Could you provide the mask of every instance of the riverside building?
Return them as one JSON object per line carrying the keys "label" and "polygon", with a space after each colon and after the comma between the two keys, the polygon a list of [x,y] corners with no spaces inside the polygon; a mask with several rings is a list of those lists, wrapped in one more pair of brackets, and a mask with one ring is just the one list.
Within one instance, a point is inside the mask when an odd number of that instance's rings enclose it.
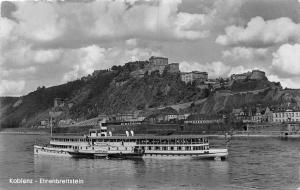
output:
{"label": "riverside building", "polygon": [[300,111],[298,110],[286,109],[288,110],[282,111],[277,111],[273,112],[273,121],[274,123],[289,122],[300,122]]}
{"label": "riverside building", "polygon": [[186,83],[191,83],[195,81],[196,80],[201,80],[203,82],[208,80],[208,74],[207,72],[191,71],[193,72],[189,72],[181,73],[181,80]]}

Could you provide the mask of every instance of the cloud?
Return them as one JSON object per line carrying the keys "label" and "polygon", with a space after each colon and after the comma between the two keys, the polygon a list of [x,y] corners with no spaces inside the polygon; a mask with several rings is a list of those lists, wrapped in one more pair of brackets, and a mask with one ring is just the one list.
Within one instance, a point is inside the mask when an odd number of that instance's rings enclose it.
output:
{"label": "cloud", "polygon": [[4,80],[0,80],[0,96],[19,96],[20,94],[23,90],[25,86],[25,81],[12,81]]}
{"label": "cloud", "polygon": [[180,63],[180,71],[185,72],[195,71],[208,72],[209,78],[226,77],[227,77],[231,69],[229,66],[219,61],[218,62],[214,62],[202,64],[195,62],[188,62],[184,61]]}
{"label": "cloud", "polygon": [[272,67],[276,70],[279,75],[284,76],[290,77],[291,76],[299,76],[300,74],[300,44],[293,44],[295,45],[287,44],[283,44],[285,45],[281,45],[277,51],[273,53]]}
{"label": "cloud", "polygon": [[10,42],[5,45],[3,45],[1,54],[0,56],[0,60],[2,60],[2,64],[0,65],[0,69],[1,67],[12,68],[19,67],[30,66],[38,64],[44,64],[49,62],[53,62],[59,59],[62,53],[62,51],[58,49],[41,50],[32,48],[32,45],[24,42],[25,41],[18,41],[14,42]]}
{"label": "cloud", "polygon": [[36,68],[32,66],[29,67],[13,69],[9,69],[5,70],[5,69],[0,70],[0,82],[2,78],[5,78],[10,76],[14,76],[14,78],[17,78],[23,75],[23,76],[26,75],[30,75],[35,74],[36,70]]}
{"label": "cloud", "polygon": [[240,66],[232,67],[229,73],[229,75],[236,74],[246,73],[247,72],[252,70],[253,69],[248,69],[243,66],[239,65]]}
{"label": "cloud", "polygon": [[65,21],[64,17],[60,17],[56,9],[58,4],[56,3],[44,2],[16,2],[17,10],[13,14],[14,18],[18,19],[18,31],[20,36],[24,36],[25,38],[29,38],[33,40],[40,41],[49,41],[57,38],[63,34],[65,28],[67,23]]}
{"label": "cloud", "polygon": [[[121,1],[109,2],[105,1],[99,4],[96,4],[97,10],[95,10],[95,14],[97,17],[91,31],[92,34],[98,37],[108,37],[112,36],[117,37],[124,37],[134,35],[144,38],[149,38],[161,40],[172,39],[183,39],[190,40],[204,38],[210,33],[206,30],[202,30],[200,26],[205,25],[205,16],[201,14],[192,14],[178,11],[178,7],[181,2],[180,0],[175,0],[171,1],[167,0],[163,0],[154,4],[144,3],[137,4],[128,9],[126,5]],[[105,6],[107,9],[103,10]]]}
{"label": "cloud", "polygon": [[35,51],[33,60],[38,63],[42,63],[51,62],[55,61],[59,59],[62,52],[59,50],[39,50]]}
{"label": "cloud", "polygon": [[96,39],[103,40],[112,38],[117,39],[128,39],[132,36],[160,40],[176,39],[193,40],[207,37],[210,32],[206,29],[204,30],[200,27],[207,23],[205,14],[192,14],[178,11],[178,7],[182,2],[179,0],[164,0],[156,2],[154,1],[140,1],[136,2],[103,0],[101,1],[93,1],[82,3],[69,3],[31,2],[14,2],[18,9],[12,13],[13,17],[18,21],[18,30],[20,36],[42,43],[47,43],[54,40],[58,43],[62,40],[64,41],[71,40],[75,40],[79,37],[83,40],[87,41]]}
{"label": "cloud", "polygon": [[[73,80],[85,75],[90,74],[93,72],[97,63],[100,62],[103,57],[103,52],[105,51],[104,49],[94,45],[86,47],[75,50],[71,51],[73,52],[68,52],[66,56],[64,56],[68,59],[62,61],[64,61],[68,65],[70,61],[74,61],[72,67],[72,70],[66,73],[63,77],[63,81],[68,81]],[[72,59],[74,60],[69,60]]]}
{"label": "cloud", "polygon": [[151,55],[160,55],[159,53],[147,48],[140,48],[126,49],[118,47],[108,48],[104,48],[96,45],[93,45],[82,48],[70,50],[65,52],[61,60],[61,65],[69,66],[66,72],[63,76],[62,81],[65,82],[72,80],[77,79],[83,76],[90,74],[95,70],[102,69],[107,69],[114,65],[121,65],[129,61],[144,60],[148,59]]}
{"label": "cloud", "polygon": [[280,82],[283,88],[290,88],[299,89],[300,77],[288,78],[282,78],[274,74],[272,74],[267,76],[269,80],[269,81],[276,82]]}
{"label": "cloud", "polygon": [[194,39],[205,38],[209,36],[210,35],[210,31],[207,29],[208,30],[193,29],[193,27],[202,26],[207,24],[208,22],[206,15],[202,14],[194,14],[184,13],[180,13],[177,15],[177,19],[175,22],[175,35],[179,38]]}
{"label": "cloud", "polygon": [[136,39],[130,39],[126,40],[126,45],[133,47],[137,46],[138,42],[138,40]]}
{"label": "cloud", "polygon": [[266,55],[268,51],[268,49],[264,48],[258,48],[258,49],[242,47],[235,47],[229,50],[225,50],[222,52],[222,56],[225,58],[227,58],[235,60],[242,60],[246,59],[251,60],[259,58],[264,58]]}
{"label": "cloud", "polygon": [[[297,42],[299,32],[296,15],[291,19],[278,17],[288,17],[294,13],[286,14],[290,9],[268,17],[269,12],[263,15],[252,10],[259,5],[260,1],[247,0],[243,1],[237,0],[188,1],[174,0],[111,0],[91,1],[87,0],[82,2],[68,1],[64,2],[30,1],[16,1],[7,3],[1,7],[0,28],[0,81],[26,81],[26,86],[21,93],[24,94],[34,89],[38,86],[48,86],[55,85],[84,76],[93,72],[94,69],[107,69],[114,65],[121,65],[126,62],[137,60],[145,60],[154,55],[168,56],[170,60],[178,62],[186,60],[180,67],[185,70],[202,70],[208,71],[210,77],[226,76],[232,72],[240,72],[262,65],[266,68],[269,66],[273,68],[272,72],[280,77],[287,76],[287,72],[282,72],[265,59],[271,59],[272,55],[269,45]],[[216,44],[216,35],[219,43],[227,46],[223,47]],[[190,60],[205,60],[197,63]],[[273,8],[277,6],[276,2],[272,2]],[[270,2],[264,1],[266,7]],[[295,5],[287,3],[290,7]],[[251,18],[258,15],[262,17]],[[253,7],[250,12],[248,7]],[[243,60],[244,65],[240,65]]]}
{"label": "cloud", "polygon": [[262,17],[255,17],[250,20],[245,28],[240,26],[230,26],[226,27],[224,35],[219,35],[216,40],[216,43],[226,46],[235,46],[258,47],[263,47],[272,46],[276,44],[290,42],[300,42],[300,24],[296,24],[289,18],[284,17],[272,20],[265,21]]}
{"label": "cloud", "polygon": [[0,17],[0,38],[2,38],[8,36],[11,32],[12,31],[15,24],[14,25],[14,21],[10,21],[12,20],[6,18]]}

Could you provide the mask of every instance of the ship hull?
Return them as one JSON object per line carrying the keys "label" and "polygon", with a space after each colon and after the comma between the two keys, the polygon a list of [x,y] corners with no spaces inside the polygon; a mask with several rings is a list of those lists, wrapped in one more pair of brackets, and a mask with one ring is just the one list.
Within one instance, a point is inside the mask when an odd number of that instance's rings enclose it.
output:
{"label": "ship hull", "polygon": [[227,158],[228,154],[228,153],[227,149],[210,149],[210,150],[203,153],[201,153],[183,152],[174,154],[174,153],[163,152],[151,153],[145,153],[142,157],[146,159],[149,158],[168,159],[200,159],[219,160],[224,160]]}
{"label": "ship hull", "polygon": [[63,149],[51,148],[42,146],[34,145],[34,155],[45,155],[49,156],[66,157],[72,157],[71,153],[70,155],[68,151],[68,150]]}

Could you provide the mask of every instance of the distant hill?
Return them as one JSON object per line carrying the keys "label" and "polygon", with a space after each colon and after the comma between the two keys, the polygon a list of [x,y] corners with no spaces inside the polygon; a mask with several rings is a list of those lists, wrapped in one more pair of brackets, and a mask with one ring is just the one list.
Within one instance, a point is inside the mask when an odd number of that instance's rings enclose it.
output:
{"label": "distant hill", "polygon": [[154,72],[141,78],[135,78],[130,75],[131,72],[144,67],[145,61],[133,64],[128,63],[123,66],[114,66],[109,70],[96,71],[91,75],[84,77],[80,79],[57,86],[46,88],[40,86],[37,90],[19,98],[13,97],[4,97],[0,98],[1,103],[0,112],[1,116],[0,120],[1,124],[1,128],[16,127],[29,127],[36,124],[42,120],[49,119],[49,113],[53,106],[55,98],[60,98],[65,100],[68,105],[64,110],[62,118],[83,119],[87,119],[95,117],[100,113],[121,113],[167,106],[189,102],[197,102],[197,100],[206,99],[197,105],[192,104],[186,111],[213,114],[219,112],[229,112],[233,107],[237,107],[249,104],[281,104],[288,101],[300,106],[300,94],[299,90],[283,90],[279,83],[270,83],[267,79],[259,80],[234,81],[226,92],[219,91],[213,92],[206,89],[198,89],[195,84],[186,84],[181,81],[179,73],[172,73],[164,72],[161,76],[158,72]]}

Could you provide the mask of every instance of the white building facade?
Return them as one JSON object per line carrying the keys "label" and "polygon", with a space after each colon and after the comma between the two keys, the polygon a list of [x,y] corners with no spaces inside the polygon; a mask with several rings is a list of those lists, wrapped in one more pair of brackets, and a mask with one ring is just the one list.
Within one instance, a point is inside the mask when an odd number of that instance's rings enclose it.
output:
{"label": "white building facade", "polygon": [[273,113],[273,121],[274,123],[289,122],[300,122],[300,111],[288,110],[284,111],[278,111]]}
{"label": "white building facade", "polygon": [[191,83],[196,80],[198,79],[199,80],[203,81],[203,82],[208,80],[208,74],[207,72],[191,71],[193,72],[182,73],[181,76],[181,80],[186,83]]}

